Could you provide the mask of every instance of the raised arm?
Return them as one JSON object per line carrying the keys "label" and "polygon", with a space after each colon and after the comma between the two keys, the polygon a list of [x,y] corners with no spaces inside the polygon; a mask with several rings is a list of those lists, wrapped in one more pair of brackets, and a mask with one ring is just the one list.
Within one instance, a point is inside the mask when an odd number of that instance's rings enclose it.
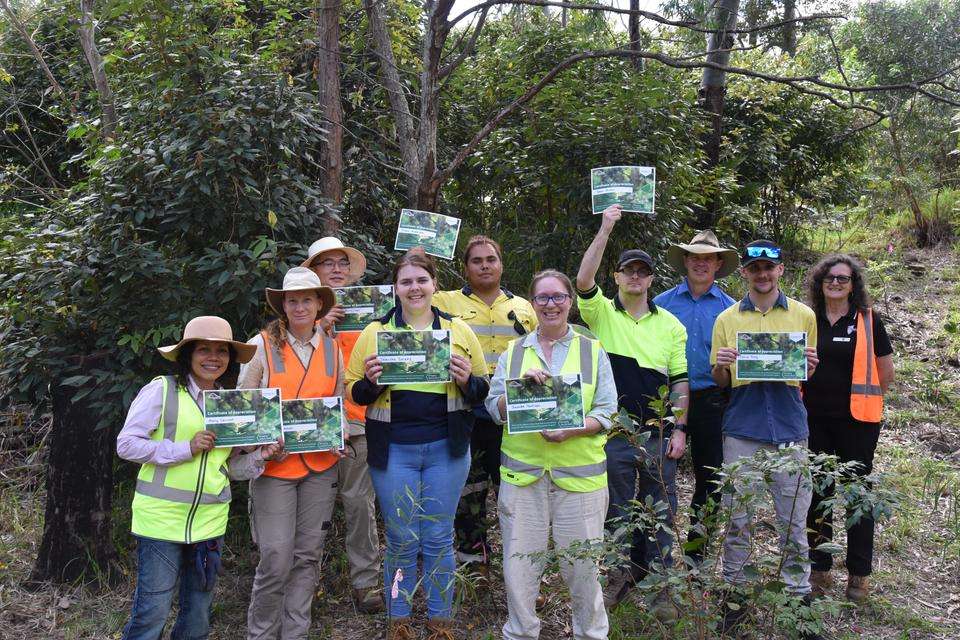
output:
{"label": "raised arm", "polygon": [[577,289],[584,292],[593,288],[596,284],[595,277],[600,266],[609,237],[616,223],[622,216],[622,205],[615,204],[610,206],[602,212],[602,219],[600,228],[583,257],[576,278],[576,285]]}

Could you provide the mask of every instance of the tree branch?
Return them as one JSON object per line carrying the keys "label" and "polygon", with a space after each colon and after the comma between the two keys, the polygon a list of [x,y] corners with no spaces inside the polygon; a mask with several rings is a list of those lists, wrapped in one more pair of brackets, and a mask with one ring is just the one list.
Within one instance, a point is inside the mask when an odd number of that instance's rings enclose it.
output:
{"label": "tree branch", "polygon": [[118,120],[113,94],[106,76],[103,59],[96,45],[93,12],[94,0],[80,0],[81,16],[79,32],[81,46],[94,78],[94,83],[98,93],[102,114],[102,124],[101,129],[106,139],[110,139],[114,137]]}
{"label": "tree branch", "polygon": [[438,79],[442,80],[455,70],[473,51],[477,40],[486,20],[488,9],[484,8],[480,13],[476,27],[472,31],[472,33],[460,53],[451,61],[441,67]]}

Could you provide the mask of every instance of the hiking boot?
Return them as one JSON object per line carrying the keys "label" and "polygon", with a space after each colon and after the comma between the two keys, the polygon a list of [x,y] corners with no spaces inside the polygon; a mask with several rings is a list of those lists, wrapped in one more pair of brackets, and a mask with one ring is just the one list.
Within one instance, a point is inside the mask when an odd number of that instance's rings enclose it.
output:
{"label": "hiking boot", "polygon": [[375,614],[385,611],[385,607],[380,589],[376,587],[370,587],[366,588],[353,588],[353,599],[358,611],[365,614]]}
{"label": "hiking boot", "polygon": [[664,588],[657,596],[649,610],[652,615],[662,624],[670,624],[676,622],[679,616],[678,610],[670,595],[669,591]]}
{"label": "hiking boot", "polygon": [[853,602],[858,604],[864,602],[869,595],[869,584],[867,576],[859,576],[849,575],[846,591],[846,597]]}
{"label": "hiking boot", "polygon": [[832,574],[828,571],[812,570],[810,574],[810,579],[811,593],[814,598],[820,598],[824,596],[833,584]]}
{"label": "hiking boot", "polygon": [[428,620],[426,625],[428,634],[424,640],[455,640],[453,621],[448,618],[433,618]]}
{"label": "hiking boot", "polygon": [[611,569],[607,577],[607,583],[603,590],[603,595],[604,605],[608,610],[614,607],[626,598],[635,583],[634,579],[630,570],[626,569]]}
{"label": "hiking boot", "polygon": [[417,635],[411,624],[410,617],[400,617],[389,620],[388,628],[385,640],[417,640]]}

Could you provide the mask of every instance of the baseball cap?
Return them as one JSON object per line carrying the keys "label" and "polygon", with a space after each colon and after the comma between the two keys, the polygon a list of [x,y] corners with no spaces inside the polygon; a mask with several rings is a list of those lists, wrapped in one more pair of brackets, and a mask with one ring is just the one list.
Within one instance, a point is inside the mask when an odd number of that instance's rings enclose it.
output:
{"label": "baseball cap", "polygon": [[765,260],[775,264],[782,264],[782,249],[774,242],[767,240],[758,240],[749,243],[745,246],[741,255],[741,266],[745,267],[751,263],[760,260]]}
{"label": "baseball cap", "polygon": [[654,262],[651,256],[643,250],[637,249],[629,249],[622,252],[619,257],[617,264],[616,271],[621,271],[625,265],[631,262],[638,261],[643,262],[652,272],[654,269]]}

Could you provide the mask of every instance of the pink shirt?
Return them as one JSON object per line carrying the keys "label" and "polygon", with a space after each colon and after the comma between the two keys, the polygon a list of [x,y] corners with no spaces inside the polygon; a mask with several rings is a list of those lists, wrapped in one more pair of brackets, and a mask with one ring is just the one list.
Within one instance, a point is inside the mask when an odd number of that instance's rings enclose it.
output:
{"label": "pink shirt", "polygon": [[[123,427],[117,438],[117,453],[122,459],[143,464],[166,466],[176,465],[193,459],[189,441],[174,442],[166,439],[156,440],[151,439],[152,433],[159,427],[163,404],[163,380],[155,379],[143,387],[132,402]],[[229,477],[234,480],[245,480],[255,478],[262,474],[265,464],[259,447],[252,448],[252,452],[247,453],[248,448],[236,447],[231,454],[228,470]],[[188,393],[199,405],[203,391],[196,385],[193,376],[188,376]]]}

